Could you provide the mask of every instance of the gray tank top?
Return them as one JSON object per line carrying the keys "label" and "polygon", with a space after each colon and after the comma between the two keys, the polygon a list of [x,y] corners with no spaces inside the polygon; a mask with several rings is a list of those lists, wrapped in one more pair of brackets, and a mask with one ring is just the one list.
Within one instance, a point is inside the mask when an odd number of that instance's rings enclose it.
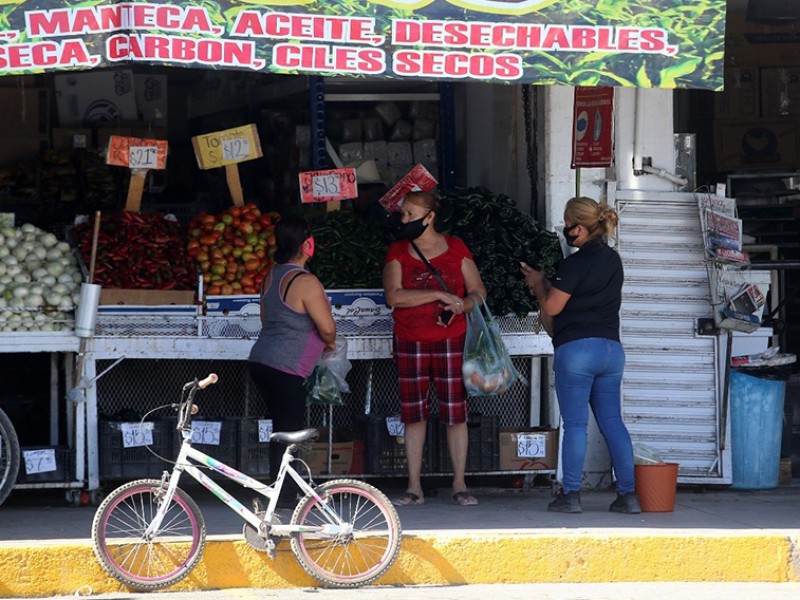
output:
{"label": "gray tank top", "polygon": [[251,350],[248,360],[260,363],[281,371],[297,375],[305,378],[311,373],[325,346],[313,321],[307,313],[297,311],[288,306],[280,296],[281,282],[286,278],[295,277],[297,273],[307,272],[296,264],[274,264],[271,273],[269,286],[265,289],[261,298],[261,322],[262,326],[259,336]]}

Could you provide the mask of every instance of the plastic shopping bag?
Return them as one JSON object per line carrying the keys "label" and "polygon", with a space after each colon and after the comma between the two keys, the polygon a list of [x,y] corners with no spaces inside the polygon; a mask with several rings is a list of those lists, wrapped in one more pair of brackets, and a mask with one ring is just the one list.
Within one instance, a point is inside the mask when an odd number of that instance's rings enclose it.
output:
{"label": "plastic shopping bag", "polygon": [[307,394],[306,404],[320,404],[343,405],[341,393],[348,393],[350,389],[346,377],[352,367],[351,363],[347,358],[347,339],[336,337],[336,350],[323,353],[305,383]]}
{"label": "plastic shopping bag", "polygon": [[490,396],[504,394],[520,377],[513,364],[500,334],[499,326],[484,299],[481,307],[476,307],[472,312],[467,314],[467,327],[462,368],[463,379],[469,396]]}

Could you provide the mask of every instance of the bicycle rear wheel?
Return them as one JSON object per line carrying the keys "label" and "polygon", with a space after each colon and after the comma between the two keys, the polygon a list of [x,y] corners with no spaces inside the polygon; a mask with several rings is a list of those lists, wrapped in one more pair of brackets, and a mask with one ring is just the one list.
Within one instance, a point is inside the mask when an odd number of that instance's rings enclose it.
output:
{"label": "bicycle rear wheel", "polygon": [[313,577],[331,587],[358,587],[378,579],[389,569],[396,559],[399,552],[402,532],[398,515],[388,498],[375,487],[359,481],[342,479],[329,481],[316,488],[326,507],[310,495],[300,501],[292,517],[292,524],[314,527],[337,526],[335,519],[327,512],[326,508],[336,514],[341,521],[351,526],[353,531],[343,534],[327,534],[323,532],[292,533],[291,544],[292,550],[302,567]]}
{"label": "bicycle rear wheel", "polygon": [[14,428],[8,416],[0,409],[0,504],[2,504],[8,496],[16,482],[20,465],[20,449],[17,436]]}
{"label": "bicycle rear wheel", "polygon": [[159,480],[150,479],[133,481],[118,488],[109,494],[98,508],[93,520],[92,539],[95,554],[104,570],[114,578],[137,591],[150,591],[166,588],[185,578],[198,563],[204,548],[206,531],[203,517],[196,503],[181,489],[177,489],[158,531],[148,537],[145,532],[163,501],[164,491]]}

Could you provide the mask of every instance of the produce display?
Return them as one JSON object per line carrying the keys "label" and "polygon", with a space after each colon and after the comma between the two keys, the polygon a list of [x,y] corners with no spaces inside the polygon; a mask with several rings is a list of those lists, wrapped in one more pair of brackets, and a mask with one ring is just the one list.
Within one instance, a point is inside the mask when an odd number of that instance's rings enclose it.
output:
{"label": "produce display", "polygon": [[309,263],[309,267],[320,280],[326,289],[337,289],[382,288],[382,268],[387,249],[393,238],[388,220],[382,223],[367,221],[354,212],[342,210],[315,216],[310,221],[317,249],[313,258]]}
{"label": "produce display", "polygon": [[[123,211],[119,213],[102,213],[100,221],[93,283],[109,288],[152,290],[190,290],[196,287],[197,277],[196,268],[185,249],[186,227],[160,213],[144,214]],[[94,223],[86,222],[75,226],[73,233],[76,245],[85,264],[90,264]]]}
{"label": "produce display", "polygon": [[520,261],[526,262],[535,269],[543,270],[548,277],[553,276],[562,256],[561,246],[556,233],[539,227],[533,217],[522,212],[518,209],[514,200],[502,194],[495,195],[483,188],[477,187],[443,192],[440,225],[441,230],[463,239],[470,249],[487,290],[487,297],[495,315],[515,314],[523,316],[532,311],[538,310],[538,306],[528,290],[520,271]]}
{"label": "produce display", "polygon": [[[439,227],[444,232],[461,238],[470,248],[487,289],[488,298],[496,315],[516,314],[522,316],[538,309],[519,271],[521,260],[551,276],[562,257],[560,243],[555,233],[541,229],[532,217],[520,211],[512,199],[503,195],[495,195],[481,187],[442,192],[442,204],[439,217]],[[318,250],[309,266],[327,289],[381,288],[383,261],[389,244],[394,239],[393,228],[397,221],[392,217],[380,222],[364,219],[349,210],[323,214],[311,220]]]}
{"label": "produce display", "polygon": [[225,211],[216,215],[203,212],[190,221],[188,228],[189,240],[186,249],[188,255],[196,261],[202,275],[207,295],[258,294],[264,276],[274,261],[275,246],[274,225],[281,218],[277,212],[262,213],[255,204],[247,204],[241,207],[231,206]]}
{"label": "produce display", "polygon": [[58,240],[54,234],[42,230],[31,224],[24,224],[18,228],[7,226],[0,228],[0,331],[55,331],[73,328],[72,313],[79,298],[82,275],[78,262],[69,244]]}

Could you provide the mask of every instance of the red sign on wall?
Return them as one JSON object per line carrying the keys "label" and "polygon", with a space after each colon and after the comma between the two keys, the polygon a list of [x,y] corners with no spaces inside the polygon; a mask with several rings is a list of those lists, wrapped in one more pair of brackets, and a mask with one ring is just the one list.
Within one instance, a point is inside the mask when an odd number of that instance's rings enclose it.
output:
{"label": "red sign on wall", "polygon": [[613,159],[613,105],[614,89],[609,87],[576,87],[574,95],[574,107],[572,168],[589,167],[610,167]]}

